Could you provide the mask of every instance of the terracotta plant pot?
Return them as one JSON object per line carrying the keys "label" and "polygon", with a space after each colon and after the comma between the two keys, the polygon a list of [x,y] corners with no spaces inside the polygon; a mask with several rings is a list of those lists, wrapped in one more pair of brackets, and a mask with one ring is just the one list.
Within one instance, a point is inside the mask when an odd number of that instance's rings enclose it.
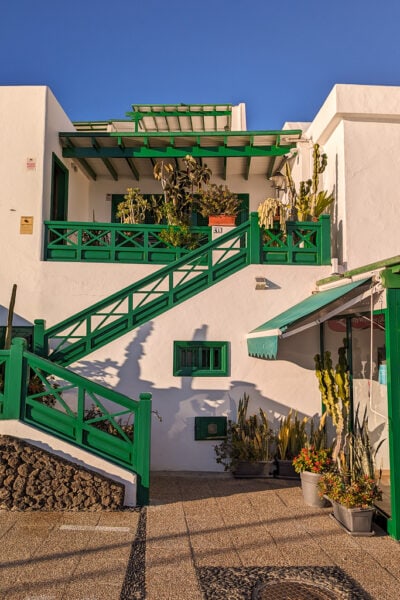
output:
{"label": "terracotta plant pot", "polygon": [[219,225],[220,226],[235,226],[236,218],[235,216],[227,215],[222,214],[224,215],[219,215],[209,216],[208,219],[208,224],[211,226]]}

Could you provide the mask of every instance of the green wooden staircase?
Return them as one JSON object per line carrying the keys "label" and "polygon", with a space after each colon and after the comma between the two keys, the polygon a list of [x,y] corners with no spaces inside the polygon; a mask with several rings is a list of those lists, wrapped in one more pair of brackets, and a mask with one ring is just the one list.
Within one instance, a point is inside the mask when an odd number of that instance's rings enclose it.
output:
{"label": "green wooden staircase", "polygon": [[192,297],[250,264],[260,262],[260,231],[255,212],[248,221],[167,266],[78,313],[47,329],[43,320],[36,320],[34,331],[34,352],[64,366],[74,362]]}

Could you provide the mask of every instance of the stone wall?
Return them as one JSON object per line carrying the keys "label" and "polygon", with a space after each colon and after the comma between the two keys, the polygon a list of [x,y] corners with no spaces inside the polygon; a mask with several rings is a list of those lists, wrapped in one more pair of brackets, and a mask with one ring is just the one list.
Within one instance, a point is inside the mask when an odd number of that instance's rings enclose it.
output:
{"label": "stone wall", "polygon": [[0,435],[0,509],[17,510],[85,510],[89,511],[106,510],[114,510],[122,508],[124,497],[124,486],[49,453],[19,439]]}

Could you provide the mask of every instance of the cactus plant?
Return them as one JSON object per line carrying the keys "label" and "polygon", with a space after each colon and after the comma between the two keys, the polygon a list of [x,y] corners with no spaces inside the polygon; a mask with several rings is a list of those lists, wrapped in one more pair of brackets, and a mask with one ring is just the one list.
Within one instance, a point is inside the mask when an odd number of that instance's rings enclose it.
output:
{"label": "cactus plant", "polygon": [[260,407],[258,414],[248,416],[247,414],[249,399],[249,395],[245,393],[240,399],[238,405],[237,418],[237,422],[229,421],[228,426],[227,438],[214,447],[216,455],[216,462],[224,465],[224,469],[235,471],[238,463],[243,461],[252,463],[260,461],[267,461],[272,460],[275,450],[274,444],[275,436],[269,424],[268,418],[265,412]]}

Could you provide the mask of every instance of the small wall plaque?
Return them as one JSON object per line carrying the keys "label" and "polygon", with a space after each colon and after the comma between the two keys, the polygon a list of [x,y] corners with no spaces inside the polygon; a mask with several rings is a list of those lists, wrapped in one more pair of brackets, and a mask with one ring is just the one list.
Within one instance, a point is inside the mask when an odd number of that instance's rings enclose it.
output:
{"label": "small wall plaque", "polygon": [[20,234],[32,234],[33,232],[33,216],[21,216],[20,223]]}
{"label": "small wall plaque", "polygon": [[227,434],[227,416],[219,416],[217,417],[195,417],[195,440],[214,440],[225,439]]}

